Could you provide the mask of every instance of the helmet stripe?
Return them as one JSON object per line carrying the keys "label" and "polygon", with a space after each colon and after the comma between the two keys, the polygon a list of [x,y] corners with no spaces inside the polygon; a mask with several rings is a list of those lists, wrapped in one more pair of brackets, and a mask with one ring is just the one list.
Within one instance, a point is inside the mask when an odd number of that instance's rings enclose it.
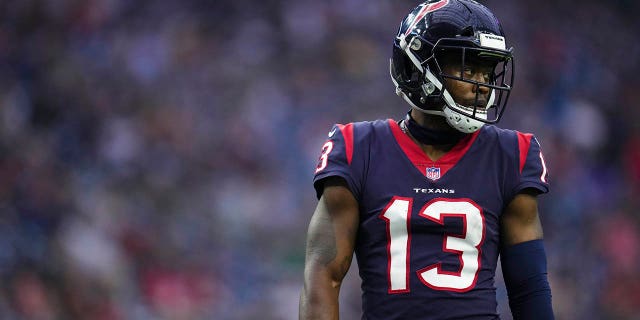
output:
{"label": "helmet stripe", "polygon": [[408,35],[415,26],[427,13],[435,11],[445,6],[449,3],[449,0],[440,0],[440,1],[423,6],[416,16],[413,20],[411,24],[407,29],[404,36]]}

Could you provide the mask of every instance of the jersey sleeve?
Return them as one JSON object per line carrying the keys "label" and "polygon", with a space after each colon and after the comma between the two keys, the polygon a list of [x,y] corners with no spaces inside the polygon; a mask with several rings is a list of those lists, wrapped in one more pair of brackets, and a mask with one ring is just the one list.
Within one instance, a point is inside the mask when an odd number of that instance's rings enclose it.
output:
{"label": "jersey sleeve", "polygon": [[548,175],[547,168],[541,148],[539,143],[533,134],[522,133],[518,132],[519,166],[519,182],[515,185],[514,194],[516,194],[527,188],[532,188],[537,190],[541,193],[547,193],[549,190]]}
{"label": "jersey sleeve", "polygon": [[313,181],[318,199],[322,195],[323,189],[321,181],[326,178],[333,176],[337,176],[345,179],[351,191],[358,200],[360,197],[360,187],[359,180],[353,166],[354,140],[354,125],[351,123],[346,125],[338,124],[334,125],[328,135],[328,140],[323,144],[315,171],[315,175]]}

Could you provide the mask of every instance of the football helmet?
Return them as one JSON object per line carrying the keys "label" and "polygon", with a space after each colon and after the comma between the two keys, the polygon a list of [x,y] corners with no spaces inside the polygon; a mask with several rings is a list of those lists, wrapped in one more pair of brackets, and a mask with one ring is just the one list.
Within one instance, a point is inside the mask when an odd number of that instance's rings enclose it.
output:
{"label": "football helmet", "polygon": [[[495,123],[499,121],[505,109],[514,79],[513,48],[507,48],[504,34],[500,23],[491,11],[474,0],[429,0],[417,6],[403,20],[394,41],[390,67],[391,78],[396,87],[396,93],[410,104],[414,108],[425,113],[443,116],[451,126],[461,132],[470,133],[476,131],[486,123]],[[456,102],[447,88],[447,78],[469,83],[476,87],[475,102],[464,105]],[[488,81],[478,81],[464,75],[464,71],[475,63],[488,67]],[[443,73],[443,67],[447,63],[460,67],[460,73],[450,74]],[[482,96],[481,90],[488,94],[486,97]]]}

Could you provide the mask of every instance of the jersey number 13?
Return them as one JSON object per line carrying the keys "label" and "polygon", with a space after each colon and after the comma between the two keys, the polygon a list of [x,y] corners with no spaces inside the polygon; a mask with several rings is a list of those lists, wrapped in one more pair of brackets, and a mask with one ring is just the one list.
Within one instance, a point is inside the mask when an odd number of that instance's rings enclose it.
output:
{"label": "jersey number 13", "polygon": [[[456,272],[442,270],[440,261],[417,270],[418,279],[425,285],[436,290],[463,292],[470,290],[475,285],[480,267],[480,247],[483,241],[484,229],[484,218],[481,208],[470,199],[434,199],[425,205],[419,213],[420,217],[433,221],[444,226],[446,217],[453,217],[461,219],[463,223],[463,229],[462,234],[443,234],[443,251],[458,256],[460,263],[460,269]],[[387,245],[389,293],[396,294],[409,292],[409,267],[411,242],[410,223],[413,198],[394,197],[385,208],[380,216],[386,223],[387,233]]]}

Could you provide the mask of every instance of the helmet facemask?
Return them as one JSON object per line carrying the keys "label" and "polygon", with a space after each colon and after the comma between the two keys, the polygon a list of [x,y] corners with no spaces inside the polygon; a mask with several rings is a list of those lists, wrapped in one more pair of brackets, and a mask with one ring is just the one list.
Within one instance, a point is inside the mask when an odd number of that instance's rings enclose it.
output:
{"label": "helmet facemask", "polygon": [[[513,58],[510,50],[494,49],[468,45],[464,45],[464,41],[445,41],[449,39],[443,39],[434,45],[432,68],[425,69],[425,76],[426,82],[432,82],[439,91],[443,104],[443,112],[449,124],[457,130],[468,133],[476,131],[486,123],[497,123],[504,113],[513,83]],[[452,85],[457,81],[463,82],[473,86],[475,98],[457,101],[452,94]],[[481,74],[481,79],[477,79],[477,74]]]}

